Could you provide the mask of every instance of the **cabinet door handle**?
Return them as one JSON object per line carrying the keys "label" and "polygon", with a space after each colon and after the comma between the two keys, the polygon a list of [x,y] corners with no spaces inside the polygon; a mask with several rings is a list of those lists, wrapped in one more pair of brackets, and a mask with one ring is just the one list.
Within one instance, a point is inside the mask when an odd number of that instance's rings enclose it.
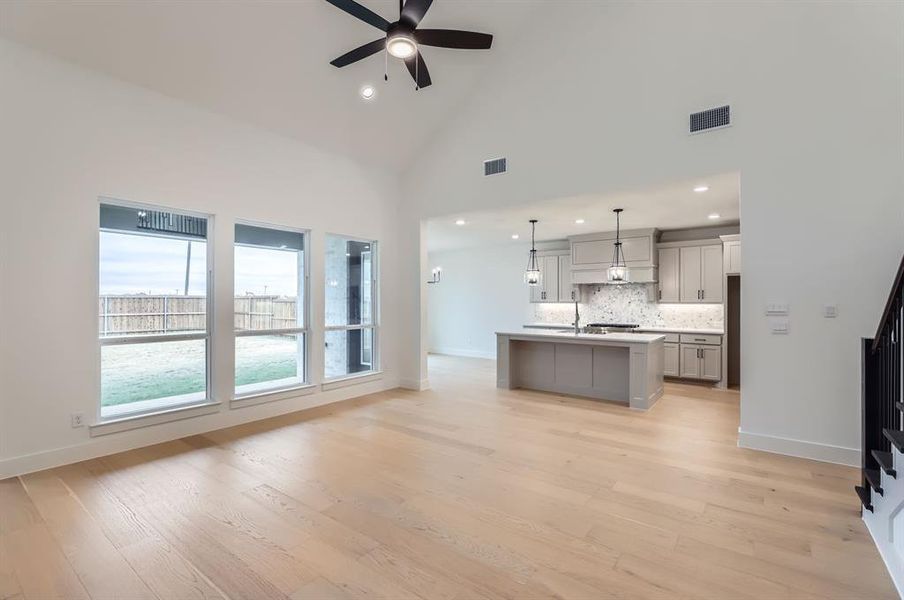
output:
{"label": "cabinet door handle", "polygon": [[705,299],[705,290],[701,290],[700,293],[701,300],[704,299]]}
{"label": "cabinet door handle", "polygon": [[662,289],[659,289],[658,292],[658,299],[661,300],[662,296]]}

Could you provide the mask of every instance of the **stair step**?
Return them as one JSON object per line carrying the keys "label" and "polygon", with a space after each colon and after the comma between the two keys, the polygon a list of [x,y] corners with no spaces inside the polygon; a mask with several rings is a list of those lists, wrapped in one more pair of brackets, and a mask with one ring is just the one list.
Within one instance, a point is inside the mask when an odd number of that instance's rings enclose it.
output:
{"label": "stair step", "polygon": [[871,503],[871,494],[868,488],[860,486],[855,486],[855,490],[863,506],[863,508],[873,513],[873,507]]}
{"label": "stair step", "polygon": [[887,439],[889,439],[898,451],[904,453],[904,432],[896,430],[888,429],[883,429],[883,433]]}
{"label": "stair step", "polygon": [[876,460],[884,472],[891,477],[896,478],[896,471],[894,468],[893,457],[892,453],[877,450],[873,450],[872,455]]}
{"label": "stair step", "polygon": [[884,492],[881,486],[881,477],[879,469],[868,469],[863,472],[867,482],[873,490],[881,496],[883,496]]}

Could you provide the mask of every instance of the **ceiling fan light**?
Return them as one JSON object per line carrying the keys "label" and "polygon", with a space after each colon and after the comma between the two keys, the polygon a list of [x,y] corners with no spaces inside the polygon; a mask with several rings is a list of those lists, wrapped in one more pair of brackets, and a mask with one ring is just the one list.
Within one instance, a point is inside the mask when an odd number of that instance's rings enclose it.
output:
{"label": "ceiling fan light", "polygon": [[403,35],[395,35],[387,40],[386,47],[390,55],[400,59],[406,59],[415,55],[417,51],[417,46],[411,38]]}

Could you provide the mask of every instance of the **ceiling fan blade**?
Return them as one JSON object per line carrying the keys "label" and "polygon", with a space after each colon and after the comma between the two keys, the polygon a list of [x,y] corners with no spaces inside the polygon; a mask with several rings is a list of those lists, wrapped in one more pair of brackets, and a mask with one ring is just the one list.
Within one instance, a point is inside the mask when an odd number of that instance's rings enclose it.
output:
{"label": "ceiling fan blade", "polygon": [[420,52],[418,52],[416,56],[405,60],[405,63],[412,77],[416,82],[418,89],[430,86],[432,83],[427,67]]}
{"label": "ceiling fan blade", "polygon": [[387,20],[365,7],[352,0],[326,0],[326,1],[349,14],[385,32],[388,28],[390,24]]}
{"label": "ceiling fan blade", "polygon": [[381,38],[354,49],[330,62],[334,66],[340,68],[348,65],[370,56],[385,49],[385,38]]}
{"label": "ceiling fan blade", "polygon": [[419,29],[415,31],[416,41],[420,44],[439,47],[459,49],[488,49],[491,47],[493,36],[489,34],[457,30],[437,29]]}
{"label": "ceiling fan blade", "polygon": [[416,27],[422,19],[431,5],[433,0],[407,0],[401,10],[400,20],[405,21],[413,27]]}

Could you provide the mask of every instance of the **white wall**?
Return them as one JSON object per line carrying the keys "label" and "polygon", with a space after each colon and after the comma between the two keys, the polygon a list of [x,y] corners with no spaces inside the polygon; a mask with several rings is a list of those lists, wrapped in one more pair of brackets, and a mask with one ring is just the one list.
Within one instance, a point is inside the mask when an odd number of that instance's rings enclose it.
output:
{"label": "white wall", "polygon": [[[535,29],[526,29],[518,47],[501,48],[505,61],[411,167],[402,183],[409,219],[404,237],[419,235],[413,220],[587,193],[608,192],[733,170],[741,172],[741,215],[743,248],[742,309],[742,444],[851,463],[859,461],[859,338],[873,333],[904,244],[904,4],[872,2],[793,3],[727,2],[612,3],[558,2],[538,15]],[[732,104],[734,126],[698,136],[687,135],[687,113],[728,102]],[[405,332],[404,368],[408,378],[425,377],[421,350],[427,331],[413,318]],[[791,303],[791,335],[772,336],[762,310],[767,302]],[[506,155],[510,171],[502,176],[482,178],[481,160]],[[406,280],[426,277],[429,269],[413,252],[404,254]],[[839,319],[827,320],[820,316],[825,302],[839,305]],[[424,286],[405,295],[413,315]]]}
{"label": "white wall", "polygon": [[[0,342],[0,477],[239,423],[398,385],[398,189],[396,180],[292,140],[266,133],[152,93],[52,59],[6,41],[0,43],[0,203]],[[98,196],[212,213],[215,250],[213,395],[225,403],[216,414],[91,439],[87,428],[70,428],[69,413],[96,414],[99,392],[97,337]],[[311,281],[313,323],[323,323],[323,258],[326,231],[380,240],[382,294],[382,364],[386,374],[379,382],[239,409],[227,408],[233,390],[232,338],[232,237],[235,218],[313,229]],[[322,373],[322,330],[316,328],[311,343],[314,380]]]}
{"label": "white wall", "polygon": [[472,248],[435,252],[428,254],[428,262],[431,268],[442,266],[442,283],[428,286],[429,350],[436,353],[492,358],[496,357],[496,342],[494,332],[507,329],[520,329],[525,323],[533,321],[533,310],[528,300],[528,290],[522,279],[530,244],[516,243],[510,245]]}

